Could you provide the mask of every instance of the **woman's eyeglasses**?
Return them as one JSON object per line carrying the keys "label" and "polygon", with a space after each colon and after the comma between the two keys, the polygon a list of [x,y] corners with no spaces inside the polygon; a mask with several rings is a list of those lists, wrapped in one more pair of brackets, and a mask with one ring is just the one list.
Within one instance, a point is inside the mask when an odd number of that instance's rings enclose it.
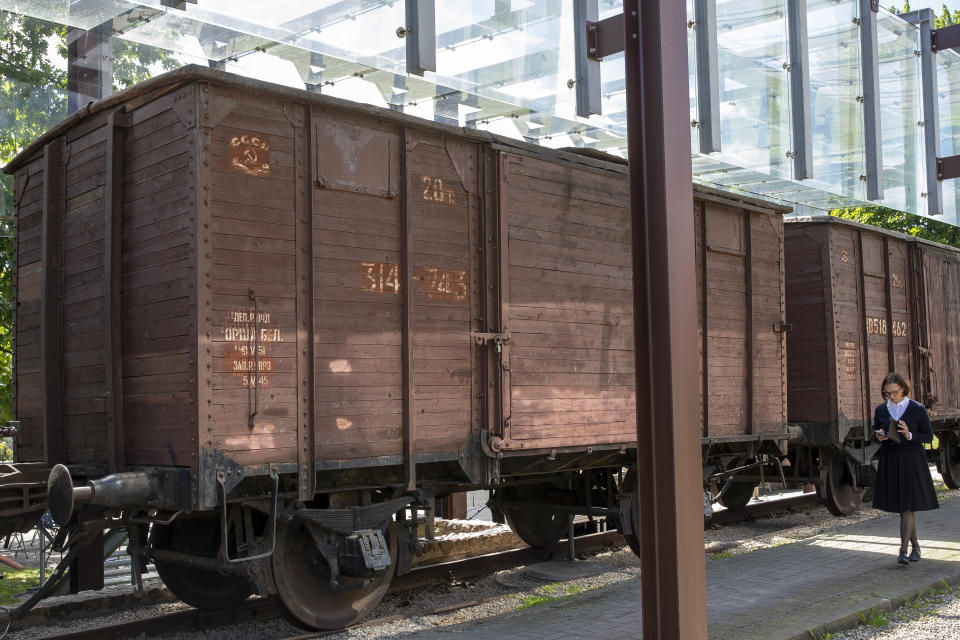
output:
{"label": "woman's eyeglasses", "polygon": [[895,394],[898,394],[902,393],[902,390],[898,388],[893,391],[886,390],[886,389],[882,390],[882,397],[886,398],[890,397]]}

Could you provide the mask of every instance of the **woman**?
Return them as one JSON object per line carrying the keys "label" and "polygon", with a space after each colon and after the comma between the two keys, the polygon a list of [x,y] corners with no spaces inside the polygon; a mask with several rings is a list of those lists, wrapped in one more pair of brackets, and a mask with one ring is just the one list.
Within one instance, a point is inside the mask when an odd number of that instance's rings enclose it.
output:
{"label": "woman", "polygon": [[[897,562],[904,565],[921,559],[916,529],[914,511],[938,509],[938,502],[922,444],[931,442],[933,435],[928,415],[924,407],[917,402],[909,399],[910,386],[902,376],[893,371],[883,379],[882,392],[887,401],[876,408],[874,419],[876,437],[881,443],[877,476],[874,489],[874,507],[891,512],[900,513],[900,529],[901,543]],[[912,552],[907,556],[908,540],[912,545]]]}

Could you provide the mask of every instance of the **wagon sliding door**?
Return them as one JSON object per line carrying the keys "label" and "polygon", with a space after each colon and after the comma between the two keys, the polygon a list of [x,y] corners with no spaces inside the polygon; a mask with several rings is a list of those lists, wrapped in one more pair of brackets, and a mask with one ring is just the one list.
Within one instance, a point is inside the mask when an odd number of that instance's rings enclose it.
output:
{"label": "wagon sliding door", "polygon": [[316,111],[313,122],[314,165],[313,214],[313,242],[316,456],[322,467],[381,457],[425,460],[437,457],[453,458],[470,433],[473,395],[471,320],[476,314],[472,301],[478,274],[474,250],[477,206],[474,195],[477,178],[476,148],[438,135],[384,125],[362,116]]}
{"label": "wagon sliding door", "polygon": [[919,254],[917,269],[922,277],[922,292],[918,297],[923,308],[917,309],[925,322],[918,336],[917,352],[920,363],[920,388],[914,398],[930,405],[931,413],[938,415],[960,415],[960,369],[950,364],[960,362],[960,333],[956,311],[960,305],[960,266],[955,253],[916,243],[913,249]]}
{"label": "wagon sliding door", "polygon": [[503,323],[510,334],[509,380],[511,395],[502,436],[504,449],[551,449],[584,444],[625,443],[636,441],[634,386],[631,256],[627,182],[621,174],[545,161],[504,152],[499,159],[500,230],[507,233],[507,255],[500,263],[507,281]]}
{"label": "wagon sliding door", "polygon": [[780,214],[725,206],[707,199],[696,207],[699,328],[701,341],[701,378],[703,401],[703,437],[714,439],[780,433],[786,428],[786,406],[785,335],[783,324],[785,316],[784,283],[781,269],[783,222]]}

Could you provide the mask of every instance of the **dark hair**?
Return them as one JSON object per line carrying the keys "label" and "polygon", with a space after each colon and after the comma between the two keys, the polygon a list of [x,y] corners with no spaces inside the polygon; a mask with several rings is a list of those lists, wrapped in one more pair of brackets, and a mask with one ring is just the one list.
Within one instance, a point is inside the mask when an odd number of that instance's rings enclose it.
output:
{"label": "dark hair", "polygon": [[890,372],[883,380],[881,387],[881,394],[885,397],[884,387],[890,384],[897,384],[901,389],[904,396],[909,396],[911,391],[910,385],[905,378],[896,372]]}

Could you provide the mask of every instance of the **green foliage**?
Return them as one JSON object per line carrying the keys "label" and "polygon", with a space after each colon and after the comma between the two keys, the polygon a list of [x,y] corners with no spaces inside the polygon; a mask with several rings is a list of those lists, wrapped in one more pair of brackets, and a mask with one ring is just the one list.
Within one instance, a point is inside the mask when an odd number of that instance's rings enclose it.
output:
{"label": "green foliage", "polygon": [[879,627],[886,626],[890,623],[889,622],[885,611],[871,608],[868,612],[859,614],[859,623],[863,625]]}
{"label": "green foliage", "polygon": [[716,560],[720,559],[733,557],[734,554],[731,552],[719,552],[711,554],[711,560]]}
{"label": "green foliage", "polygon": [[[935,15],[934,26],[937,29],[956,24],[960,24],[960,10],[950,11],[946,4],[942,4],[942,10],[939,16]],[[909,0],[905,0],[903,9],[898,9],[896,5],[890,5],[889,12],[896,14],[904,14],[911,11]]]}
{"label": "green foliage", "polygon": [[[67,116],[66,27],[5,11],[0,11],[0,166],[5,165],[34,140]],[[0,180],[0,307],[0,424],[13,418],[13,275],[13,176],[1,175]],[[176,68],[179,64],[169,53],[115,37],[113,41],[114,90],[119,90],[146,79],[164,70]]]}
{"label": "green foliage", "polygon": [[[66,28],[5,11],[0,11],[0,165],[5,165],[24,147],[67,114],[66,72],[56,64],[56,57],[66,56],[64,41]],[[13,178],[4,174],[0,196],[0,423],[13,418],[12,394],[13,374],[12,360],[13,285]]]}
{"label": "green foliage", "polygon": [[941,28],[956,24],[960,24],[960,10],[954,10],[952,13],[945,4],[943,4],[941,14],[935,18],[935,28]]}
{"label": "green foliage", "polygon": [[831,211],[831,215],[911,235],[955,247],[960,248],[960,227],[928,218],[880,206],[860,206],[852,208],[844,208]]}

